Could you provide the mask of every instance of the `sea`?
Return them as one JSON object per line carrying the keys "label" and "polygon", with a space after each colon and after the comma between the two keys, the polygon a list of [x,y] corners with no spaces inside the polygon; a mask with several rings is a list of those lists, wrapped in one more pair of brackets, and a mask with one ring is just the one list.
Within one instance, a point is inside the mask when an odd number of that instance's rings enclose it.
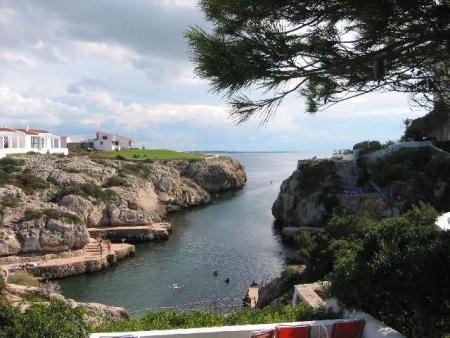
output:
{"label": "sea", "polygon": [[242,298],[252,281],[261,282],[279,276],[287,257],[294,255],[293,249],[282,244],[279,234],[274,228],[271,207],[277,196],[282,182],[296,169],[297,160],[312,157],[309,153],[220,153],[238,159],[246,168],[248,181],[242,189],[217,194],[210,205],[188,209],[168,215],[168,221],[172,223],[174,230],[168,241],[137,244],[135,255],[121,261],[116,265],[103,271],[65,278],[58,281],[61,286],[64,296],[83,302],[96,302],[123,307],[132,312],[138,313],[147,309],[156,309],[177,306],[189,307],[190,304],[227,299]]}

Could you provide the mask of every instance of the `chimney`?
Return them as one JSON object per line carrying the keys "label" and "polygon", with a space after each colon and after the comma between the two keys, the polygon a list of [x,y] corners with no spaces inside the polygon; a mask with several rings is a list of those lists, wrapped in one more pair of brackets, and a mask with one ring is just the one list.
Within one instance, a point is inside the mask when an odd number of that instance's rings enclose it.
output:
{"label": "chimney", "polygon": [[29,130],[29,127],[27,123],[26,128],[26,132],[30,131]]}

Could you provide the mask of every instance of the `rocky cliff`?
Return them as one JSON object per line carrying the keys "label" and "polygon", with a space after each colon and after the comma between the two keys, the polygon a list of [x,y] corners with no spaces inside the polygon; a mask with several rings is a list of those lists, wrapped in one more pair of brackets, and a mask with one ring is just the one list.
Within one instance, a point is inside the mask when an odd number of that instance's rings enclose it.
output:
{"label": "rocky cliff", "polygon": [[356,186],[358,177],[353,162],[324,159],[319,160],[300,160],[296,170],[282,183],[279,194],[271,209],[276,221],[277,225],[283,228],[297,227],[319,227],[324,225],[332,215],[353,214],[360,211],[367,212],[372,218],[381,218],[398,212],[398,208],[388,200],[374,193],[367,193],[355,195],[347,195],[342,193],[344,187]]}
{"label": "rocky cliff", "polygon": [[212,195],[223,190],[239,188],[246,183],[245,168],[236,160],[224,157],[190,161],[164,161],[142,162],[96,159],[83,156],[65,157],[42,155],[23,155],[0,160],[0,201],[2,221],[0,228],[0,255],[7,255],[32,252],[43,253],[80,249],[90,240],[86,227],[145,225],[161,221],[168,212],[197,205],[207,204],[211,201]]}

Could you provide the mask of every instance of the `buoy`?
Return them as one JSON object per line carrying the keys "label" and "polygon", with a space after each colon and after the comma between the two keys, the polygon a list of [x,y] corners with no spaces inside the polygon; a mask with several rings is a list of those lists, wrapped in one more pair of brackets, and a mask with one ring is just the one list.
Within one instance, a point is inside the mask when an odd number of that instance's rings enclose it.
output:
{"label": "buoy", "polygon": [[225,283],[229,284],[230,282],[229,278],[226,278]]}
{"label": "buoy", "polygon": [[213,273],[213,274],[216,278],[218,276],[218,272],[216,269]]}

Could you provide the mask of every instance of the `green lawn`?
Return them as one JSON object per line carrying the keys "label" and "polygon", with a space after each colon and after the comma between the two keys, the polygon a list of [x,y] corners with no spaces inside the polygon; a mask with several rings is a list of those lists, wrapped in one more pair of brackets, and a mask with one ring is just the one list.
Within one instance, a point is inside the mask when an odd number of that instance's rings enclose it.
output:
{"label": "green lawn", "polygon": [[129,149],[127,150],[104,152],[98,153],[99,156],[103,158],[109,158],[113,159],[120,156],[128,160],[136,160],[159,159],[203,159],[209,156],[208,155],[195,153],[172,151],[174,150],[158,149],[150,149],[146,150],[136,149]]}

